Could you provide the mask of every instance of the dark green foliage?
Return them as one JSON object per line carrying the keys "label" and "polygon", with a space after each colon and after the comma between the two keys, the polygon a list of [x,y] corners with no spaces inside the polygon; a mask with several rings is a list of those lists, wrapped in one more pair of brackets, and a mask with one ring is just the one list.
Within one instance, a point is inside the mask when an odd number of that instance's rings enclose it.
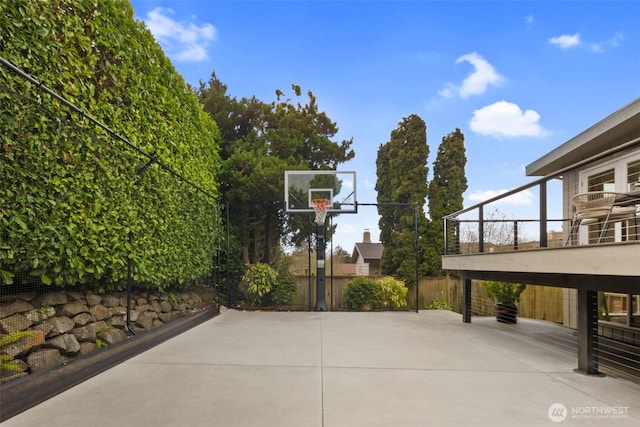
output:
{"label": "dark green foliage", "polygon": [[348,309],[398,309],[404,307],[406,303],[407,289],[404,282],[390,277],[384,277],[376,278],[361,276],[354,279],[347,283],[345,293],[345,304]]}
{"label": "dark green foliage", "polygon": [[366,277],[358,277],[349,282],[346,286],[345,295],[345,304],[348,309],[361,309],[366,307],[373,308],[376,299],[375,294],[376,285],[373,278]]}
{"label": "dark green foliage", "polygon": [[248,265],[242,280],[247,283],[247,289],[249,298],[252,304],[258,304],[262,303],[262,299],[268,294],[277,283],[277,272],[267,264],[261,263]]}
{"label": "dark green foliage", "polygon": [[[430,223],[428,229],[428,241],[426,257],[429,275],[441,275],[441,257],[444,247],[444,224],[442,218],[446,215],[457,211],[463,208],[463,194],[468,188],[465,172],[466,160],[464,141],[464,136],[458,128],[444,137],[439,147],[433,169],[434,175],[429,187],[429,211]],[[448,238],[453,239],[453,233]],[[448,231],[452,233],[453,229]]]}
{"label": "dark green foliage", "polygon": [[[265,103],[253,97],[238,100],[227,94],[227,88],[214,73],[208,84],[200,83],[198,95],[205,109],[220,125],[223,138],[221,145],[222,167],[222,197],[229,203],[231,224],[238,232],[237,237],[241,246],[241,257],[245,264],[258,262],[273,263],[281,240],[298,245],[302,243],[307,235],[307,215],[287,217],[283,211],[283,197],[284,175],[285,170],[334,169],[340,164],[353,158],[355,154],[351,148],[352,140],[336,142],[331,139],[336,135],[338,128],[319,108],[311,91],[307,92],[308,101],[304,104],[280,100],[285,95],[281,90],[276,91],[277,100],[271,103]],[[300,86],[292,85],[293,94],[300,100],[302,93]]]}
{"label": "dark green foliage", "polygon": [[450,303],[446,301],[434,300],[425,308],[428,310],[447,310],[452,311],[453,309]]}
{"label": "dark green foliage", "polygon": [[[220,271],[217,284],[221,285],[219,289],[226,299],[228,295],[231,296],[231,301],[226,301],[226,305],[232,306],[238,301],[243,300],[244,296],[238,286],[244,273],[244,266],[242,262],[242,248],[238,235],[240,234],[238,229],[240,225],[233,222],[229,221],[229,241],[227,247],[226,235],[222,238],[223,244],[220,262]],[[226,211],[223,211],[223,216],[222,221],[224,222],[223,233],[226,233],[227,223]]]}
{"label": "dark green foliage", "polygon": [[297,293],[297,286],[295,282],[295,276],[289,272],[289,266],[290,258],[281,253],[275,261],[275,269],[277,273],[277,281],[267,296],[267,305],[288,305],[292,303]]}
{"label": "dark green foliage", "polygon": [[279,279],[278,281],[271,290],[271,292],[267,296],[268,301],[267,305],[285,306],[291,304],[296,296],[297,290],[297,285],[291,280],[283,280]]}
{"label": "dark green foliage", "polygon": [[[48,285],[65,286],[84,283],[99,292],[124,287],[129,257],[133,260],[135,285],[159,289],[169,286],[183,286],[201,281],[210,276],[218,226],[216,202],[180,180],[78,114],[4,67],[0,67],[0,182],[0,269],[5,285],[18,276]],[[81,0],[53,1],[18,0],[0,3],[0,55],[36,79],[212,195],[218,195],[218,131],[214,122],[205,114],[193,94],[143,24],[134,20],[131,5],[125,1],[90,2]]]}
{"label": "dark green foliage", "polygon": [[522,284],[492,281],[485,281],[483,284],[486,290],[487,297],[494,299],[498,303],[511,306],[516,305],[519,301],[521,293],[526,289],[526,285]]}
{"label": "dark green foliage", "polygon": [[[384,245],[384,250],[381,261],[382,274],[397,276],[410,286],[416,284],[416,258],[419,257],[416,239],[416,211],[413,205],[384,206],[385,203],[410,204],[418,204],[418,228],[422,230],[427,226],[423,208],[428,193],[427,178],[428,169],[426,165],[429,152],[426,135],[426,124],[418,115],[412,115],[403,119],[391,133],[390,141],[379,147],[377,159],[377,201],[382,205],[378,207],[380,217],[379,224],[381,232],[381,240]],[[424,269],[420,264],[419,274],[424,274]]]}
{"label": "dark green foliage", "polygon": [[247,283],[248,296],[252,304],[267,306],[279,306],[290,305],[293,301],[297,292],[297,286],[295,283],[295,278],[288,270],[288,258],[281,253],[274,262],[275,266],[273,267],[263,263],[258,263],[249,265],[242,279]]}

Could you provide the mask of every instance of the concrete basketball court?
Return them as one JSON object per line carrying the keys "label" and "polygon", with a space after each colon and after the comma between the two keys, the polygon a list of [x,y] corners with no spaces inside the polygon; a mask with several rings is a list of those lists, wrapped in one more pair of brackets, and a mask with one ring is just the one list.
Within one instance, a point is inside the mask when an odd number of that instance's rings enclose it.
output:
{"label": "concrete basketball court", "polygon": [[60,394],[6,421],[3,426],[233,426],[522,426],[579,425],[640,426],[640,385],[611,376],[590,377],[573,372],[577,364],[573,331],[551,323],[521,319],[517,325],[503,325],[490,318],[473,318],[471,324],[464,324],[459,314],[447,311],[393,312],[246,312],[227,310],[214,318]]}

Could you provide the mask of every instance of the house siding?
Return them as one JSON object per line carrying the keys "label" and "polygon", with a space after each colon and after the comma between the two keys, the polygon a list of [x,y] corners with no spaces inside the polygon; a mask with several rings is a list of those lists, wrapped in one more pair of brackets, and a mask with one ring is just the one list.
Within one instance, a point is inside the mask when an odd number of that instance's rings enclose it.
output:
{"label": "house siding", "polygon": [[366,263],[362,256],[358,256],[358,258],[356,264],[356,268],[355,272],[356,276],[368,276],[369,274],[369,263]]}

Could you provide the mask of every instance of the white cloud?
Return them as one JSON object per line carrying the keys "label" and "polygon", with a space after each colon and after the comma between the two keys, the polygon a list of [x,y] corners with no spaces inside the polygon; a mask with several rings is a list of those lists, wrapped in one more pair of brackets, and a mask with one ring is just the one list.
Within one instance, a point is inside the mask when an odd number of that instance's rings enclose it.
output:
{"label": "white cloud", "polygon": [[[531,205],[535,197],[533,193],[529,190],[524,190],[504,198],[494,203],[511,204],[509,205],[527,206]],[[496,190],[478,191],[469,195],[469,200],[473,202],[482,202],[505,193],[509,190],[503,189],[501,190]]]}
{"label": "white cloud", "polygon": [[466,98],[472,95],[479,95],[485,92],[489,85],[498,85],[505,79],[496,72],[495,68],[480,55],[473,51],[472,53],[461,56],[456,60],[455,65],[464,62],[468,62],[474,67],[474,71],[464,80],[459,87],[451,83],[446,83],[445,87],[437,93],[442,98],[451,98],[457,95],[462,98]]}
{"label": "white cloud", "polygon": [[523,112],[520,107],[516,104],[505,101],[500,101],[495,103],[474,111],[473,116],[470,122],[470,129],[476,133],[498,137],[545,136],[548,132],[540,126],[539,122],[540,116],[535,110],[527,110]]}
{"label": "white cloud", "polygon": [[149,12],[146,19],[144,21],[147,26],[154,36],[166,51],[167,55],[178,61],[200,61],[207,58],[207,53],[206,49],[209,42],[215,40],[217,31],[213,25],[207,23],[200,26],[189,22],[180,22],[176,21],[171,17],[175,12],[171,9],[158,7]]}
{"label": "white cloud", "polygon": [[463,98],[473,95],[478,95],[484,93],[489,85],[499,85],[503,79],[503,77],[497,73],[494,67],[480,55],[475,52],[461,56],[456,60],[456,64],[463,62],[467,62],[474,66],[474,72],[467,77],[459,88],[457,88],[459,95]]}
{"label": "white cloud", "polygon": [[562,49],[568,49],[576,47],[582,47],[590,50],[595,53],[600,53],[604,52],[606,47],[610,47],[613,48],[618,47],[619,44],[624,38],[622,33],[615,33],[612,38],[604,42],[586,42],[582,40],[579,33],[571,35],[563,35],[547,39],[549,43],[557,46]]}
{"label": "white cloud", "polygon": [[557,46],[563,49],[568,49],[577,46],[581,44],[580,35],[578,33],[571,35],[563,35],[556,37],[549,38],[548,41],[549,43]]}

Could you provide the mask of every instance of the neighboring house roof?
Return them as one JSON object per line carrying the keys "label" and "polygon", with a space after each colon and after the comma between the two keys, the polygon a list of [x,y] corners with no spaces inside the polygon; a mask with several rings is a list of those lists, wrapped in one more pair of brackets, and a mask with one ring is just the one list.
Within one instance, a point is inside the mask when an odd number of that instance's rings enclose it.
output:
{"label": "neighboring house roof", "polygon": [[352,257],[353,260],[356,261],[359,255],[365,260],[381,260],[382,254],[384,247],[382,243],[355,243],[354,251]]}
{"label": "neighboring house roof", "polygon": [[591,157],[602,153],[609,149],[618,147],[622,144],[640,137],[640,97],[633,101],[591,127],[527,166],[526,171],[527,176],[547,176]]}

